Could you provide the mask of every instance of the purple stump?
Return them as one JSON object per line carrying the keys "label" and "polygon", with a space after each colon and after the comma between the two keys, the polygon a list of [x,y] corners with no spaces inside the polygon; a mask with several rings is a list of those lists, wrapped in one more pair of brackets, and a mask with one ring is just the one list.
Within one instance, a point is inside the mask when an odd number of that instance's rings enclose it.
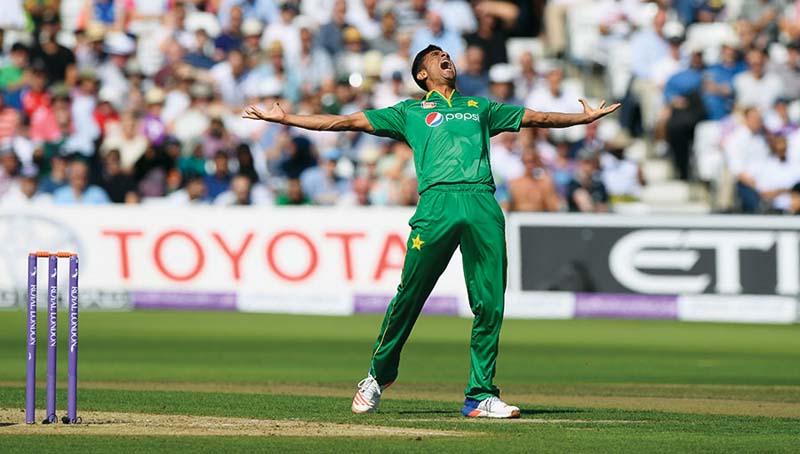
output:
{"label": "purple stump", "polygon": [[35,403],[36,381],[36,340],[37,294],[37,254],[29,254],[28,259],[27,318],[27,330],[26,334],[27,354],[26,399],[26,423],[31,424],[35,423]]}
{"label": "purple stump", "polygon": [[68,381],[67,404],[67,416],[64,422],[69,423],[74,423],[78,422],[77,413],[77,372],[78,350],[78,278],[79,263],[77,254],[69,257],[69,321],[68,344]]}
{"label": "purple stump", "polygon": [[47,341],[48,349],[48,353],[46,395],[46,417],[43,423],[52,423],[57,421],[56,410],[57,344],[57,323],[58,301],[58,257],[52,254],[49,258],[48,275],[49,275],[48,286],[48,337]]}

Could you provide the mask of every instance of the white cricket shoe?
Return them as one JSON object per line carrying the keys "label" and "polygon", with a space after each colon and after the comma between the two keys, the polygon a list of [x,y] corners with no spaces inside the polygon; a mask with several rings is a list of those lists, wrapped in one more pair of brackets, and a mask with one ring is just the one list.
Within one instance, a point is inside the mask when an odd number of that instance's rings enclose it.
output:
{"label": "white cricket shoe", "polygon": [[358,414],[370,413],[378,409],[382,392],[392,384],[391,382],[383,386],[379,385],[373,376],[369,375],[358,383],[359,389],[354,397],[351,408],[352,412]]}
{"label": "white cricket shoe", "polygon": [[463,415],[469,417],[507,418],[520,418],[520,410],[518,407],[509,405],[504,402],[498,397],[493,396],[486,399],[479,401],[470,398],[466,398],[462,412]]}

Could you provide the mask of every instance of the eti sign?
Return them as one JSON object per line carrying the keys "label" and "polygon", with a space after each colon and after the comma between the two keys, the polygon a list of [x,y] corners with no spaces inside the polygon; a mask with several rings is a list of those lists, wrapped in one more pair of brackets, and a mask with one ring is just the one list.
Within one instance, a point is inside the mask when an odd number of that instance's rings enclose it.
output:
{"label": "eti sign", "polygon": [[510,229],[511,254],[518,254],[520,269],[512,271],[511,284],[521,290],[562,290],[584,292],[666,294],[762,294],[795,295],[800,294],[800,229],[794,226],[794,219],[783,217],[746,218],[726,216],[644,218],[608,216],[559,215],[553,216],[524,215],[511,217]]}
{"label": "eti sign", "polygon": [[[766,253],[773,249],[776,284],[775,293],[794,296],[800,289],[800,274],[798,270],[798,241],[800,237],[797,232],[784,231],[680,230],[652,229],[628,233],[612,245],[608,260],[608,266],[614,279],[634,292],[663,294],[668,293],[686,294],[708,292],[714,279],[713,293],[730,294],[742,294],[741,269],[742,251],[760,251]],[[702,251],[709,251],[713,254],[714,272],[691,273],[699,262]],[[658,274],[664,272],[674,272],[679,274]]]}

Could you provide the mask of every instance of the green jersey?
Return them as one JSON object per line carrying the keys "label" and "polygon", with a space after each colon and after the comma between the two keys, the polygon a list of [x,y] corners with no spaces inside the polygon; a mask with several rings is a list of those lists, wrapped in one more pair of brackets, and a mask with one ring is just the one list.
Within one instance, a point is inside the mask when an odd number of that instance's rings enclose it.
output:
{"label": "green jersey", "polygon": [[519,131],[524,111],[523,107],[500,104],[481,97],[466,97],[453,90],[449,100],[436,91],[431,91],[421,100],[406,100],[388,108],[364,111],[376,135],[393,138],[407,142],[413,151],[419,191],[420,195],[430,187],[441,184],[483,184],[495,188],[489,160],[490,137],[505,131]]}

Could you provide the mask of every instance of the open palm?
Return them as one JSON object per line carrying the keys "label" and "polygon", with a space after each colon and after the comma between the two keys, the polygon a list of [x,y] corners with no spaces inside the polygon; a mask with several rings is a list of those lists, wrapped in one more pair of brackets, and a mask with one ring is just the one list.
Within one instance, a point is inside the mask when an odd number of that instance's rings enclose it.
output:
{"label": "open palm", "polygon": [[253,105],[247,107],[244,111],[242,117],[247,119],[262,120],[270,122],[280,122],[284,119],[286,114],[278,102],[275,102],[269,110],[265,110]]}
{"label": "open palm", "polygon": [[603,117],[617,110],[621,105],[619,102],[609,106],[605,107],[606,100],[602,100],[596,108],[591,107],[585,99],[579,99],[579,102],[583,105],[584,113],[589,115],[593,121]]}

